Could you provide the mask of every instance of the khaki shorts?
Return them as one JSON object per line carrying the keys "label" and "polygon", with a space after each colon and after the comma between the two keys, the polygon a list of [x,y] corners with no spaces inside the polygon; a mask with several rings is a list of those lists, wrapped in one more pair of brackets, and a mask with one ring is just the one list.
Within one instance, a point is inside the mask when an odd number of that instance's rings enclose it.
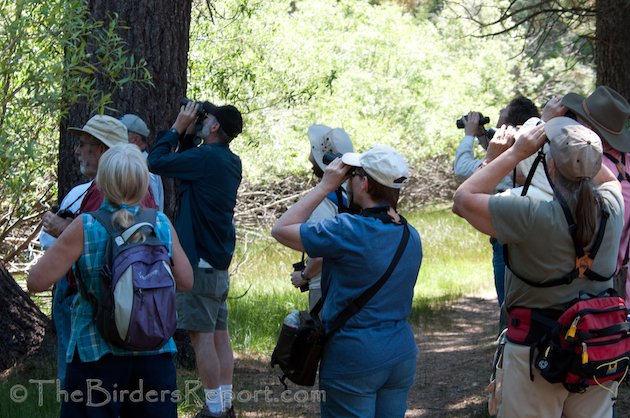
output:
{"label": "khaki shorts", "polygon": [[188,292],[178,292],[176,298],[178,317],[177,327],[184,330],[210,333],[227,330],[227,298],[229,290],[229,275],[227,270],[219,270],[211,268],[201,268],[193,267],[194,279],[193,288]]}
{"label": "khaki shorts", "polygon": [[[534,366],[530,367],[530,347],[515,344],[508,341],[505,346],[503,354],[503,371],[502,394],[501,402],[498,406],[498,418],[547,417],[580,418],[613,418],[613,398],[617,397],[618,382],[612,381],[604,383],[600,386],[591,386],[583,393],[570,393],[559,383],[552,384],[545,380],[540,373]],[[530,370],[534,373],[534,380],[530,380]]]}

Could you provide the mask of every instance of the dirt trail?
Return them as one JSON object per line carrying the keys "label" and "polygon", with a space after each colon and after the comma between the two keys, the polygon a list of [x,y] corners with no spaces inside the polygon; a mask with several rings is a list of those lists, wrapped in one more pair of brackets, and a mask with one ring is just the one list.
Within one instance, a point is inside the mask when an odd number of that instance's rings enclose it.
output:
{"label": "dirt trail", "polygon": [[[421,351],[418,364],[416,380],[409,396],[407,418],[488,418],[485,391],[491,370],[492,357],[494,353],[498,319],[498,307],[493,296],[463,298],[437,312],[416,328],[416,339]],[[268,394],[265,400],[244,402],[239,405],[239,417],[319,417],[318,404],[304,388],[289,384],[290,393],[294,398],[287,401],[279,400],[284,389],[278,382],[277,373],[269,369],[267,357],[254,358],[239,356],[237,360],[234,380],[236,385],[249,392],[265,390]],[[624,385],[620,388],[618,400],[618,417],[630,417],[630,386]]]}

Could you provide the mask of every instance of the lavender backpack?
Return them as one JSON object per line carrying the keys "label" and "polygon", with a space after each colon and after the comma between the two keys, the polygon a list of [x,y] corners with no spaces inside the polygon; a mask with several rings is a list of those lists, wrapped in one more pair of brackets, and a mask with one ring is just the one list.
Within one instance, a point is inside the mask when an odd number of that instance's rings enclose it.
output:
{"label": "lavender backpack", "polygon": [[[96,324],[103,338],[111,344],[132,351],[156,350],[165,345],[175,332],[177,319],[175,299],[175,282],[172,274],[170,258],[166,247],[155,234],[156,210],[141,208],[135,216],[135,223],[126,229],[122,229],[112,224],[112,213],[103,208],[89,214],[107,229],[109,236],[105,257],[106,262],[99,275],[100,287],[100,295],[89,293],[81,279],[77,280],[82,294],[89,300],[93,307]],[[139,231],[143,231],[146,238],[139,240],[134,239],[134,234]]]}

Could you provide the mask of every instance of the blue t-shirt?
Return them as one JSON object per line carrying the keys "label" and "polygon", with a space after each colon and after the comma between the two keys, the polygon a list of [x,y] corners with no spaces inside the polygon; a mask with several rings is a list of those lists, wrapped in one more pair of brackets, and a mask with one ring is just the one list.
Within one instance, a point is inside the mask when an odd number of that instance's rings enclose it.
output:
{"label": "blue t-shirt", "polygon": [[[369,374],[415,356],[417,351],[413,333],[407,319],[411,311],[414,288],[422,260],[422,250],[420,236],[410,224],[410,239],[398,264],[389,279],[361,310],[351,317],[342,328],[327,339],[320,366],[320,376],[325,378],[356,377]],[[392,223],[384,223],[378,219],[345,213],[317,223],[306,223],[301,225],[300,234],[305,251],[312,257],[323,257],[322,276],[321,283],[324,303],[321,314],[325,329],[329,330],[336,316],[354,299],[379,279],[389,266],[402,236],[404,226]]]}

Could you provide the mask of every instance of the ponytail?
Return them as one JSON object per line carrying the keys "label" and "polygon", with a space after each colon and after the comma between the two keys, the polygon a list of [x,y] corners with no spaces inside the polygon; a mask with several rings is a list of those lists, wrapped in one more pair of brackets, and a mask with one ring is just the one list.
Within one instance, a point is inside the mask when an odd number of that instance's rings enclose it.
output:
{"label": "ponytail", "polygon": [[579,246],[584,247],[590,243],[595,233],[597,220],[597,215],[599,207],[599,197],[593,186],[590,178],[581,178],[577,184],[575,212],[575,218],[577,226],[575,236],[576,242]]}
{"label": "ponytail", "polygon": [[[126,207],[122,207],[114,213],[112,217],[112,222],[115,227],[117,226],[124,230],[125,229],[131,226],[135,223],[135,217]],[[146,236],[140,229],[131,236],[128,241],[131,242],[137,242],[146,240]]]}

